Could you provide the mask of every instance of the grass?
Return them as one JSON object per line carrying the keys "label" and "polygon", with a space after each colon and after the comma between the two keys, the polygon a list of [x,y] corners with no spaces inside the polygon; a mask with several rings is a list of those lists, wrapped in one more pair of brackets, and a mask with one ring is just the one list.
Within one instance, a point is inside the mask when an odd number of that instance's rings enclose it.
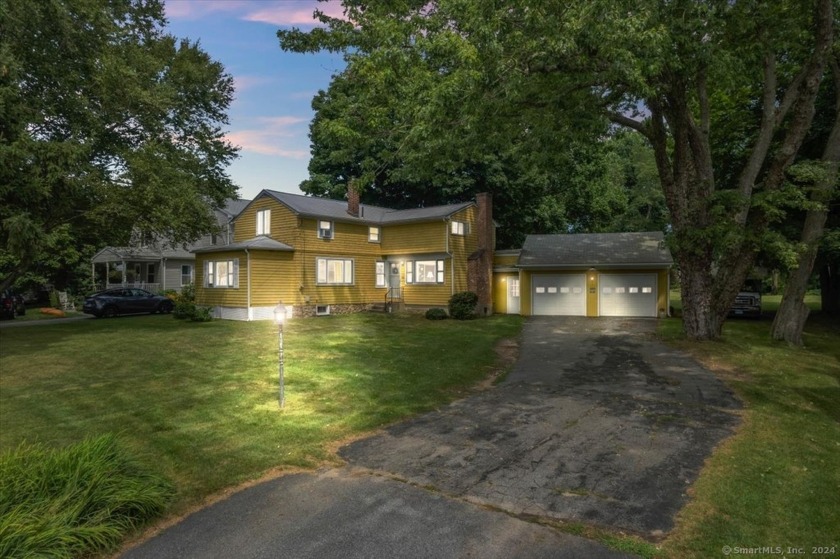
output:
{"label": "grass", "polygon": [[[802,548],[805,556],[811,556],[813,546],[832,546],[840,553],[840,385],[840,324],[815,312],[807,323],[804,336],[805,348],[797,348],[771,340],[769,334],[773,311],[778,307],[778,298],[764,297],[765,315],[761,320],[730,320],[725,323],[722,340],[713,342],[693,343],[682,339],[679,319],[662,320],[660,332],[671,343],[689,352],[711,369],[730,386],[744,403],[743,422],[736,435],[724,442],[709,459],[691,491],[693,499],[679,514],[675,529],[663,543],[661,551],[664,557],[720,557],[723,548],[789,547]],[[818,308],[818,299],[811,298],[808,303]]]}
{"label": "grass", "polygon": [[114,436],[107,435],[58,450],[51,450],[41,446],[23,445],[0,456],[0,557],[33,557],[72,558],[113,549],[130,530],[159,515],[165,508],[171,496],[171,488],[166,481],[139,463],[119,444]]}
{"label": "grass", "polygon": [[156,470],[174,483],[177,491],[171,511],[175,515],[228,487],[257,478],[274,468],[309,467],[338,461],[331,449],[340,441],[447,402],[484,377],[494,365],[493,345],[501,338],[518,336],[521,319],[502,316],[472,321],[430,321],[414,316],[362,314],[292,321],[285,327],[286,408],[280,411],[277,401],[277,332],[272,323],[219,321],[199,324],[173,320],[170,316],[139,316],[0,330],[0,450],[13,450],[23,441],[41,442],[51,448],[65,447],[88,437],[116,432],[135,453],[154,457]]}

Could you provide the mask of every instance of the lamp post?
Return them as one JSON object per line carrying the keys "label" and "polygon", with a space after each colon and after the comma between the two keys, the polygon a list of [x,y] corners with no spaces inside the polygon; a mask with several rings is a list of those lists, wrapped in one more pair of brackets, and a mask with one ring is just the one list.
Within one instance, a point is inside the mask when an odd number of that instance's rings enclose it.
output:
{"label": "lamp post", "polygon": [[275,322],[278,326],[278,331],[279,349],[278,358],[279,392],[278,396],[279,406],[282,410],[285,402],[284,389],[284,358],[283,335],[283,328],[286,317],[286,308],[280,300],[274,310],[274,316]]}

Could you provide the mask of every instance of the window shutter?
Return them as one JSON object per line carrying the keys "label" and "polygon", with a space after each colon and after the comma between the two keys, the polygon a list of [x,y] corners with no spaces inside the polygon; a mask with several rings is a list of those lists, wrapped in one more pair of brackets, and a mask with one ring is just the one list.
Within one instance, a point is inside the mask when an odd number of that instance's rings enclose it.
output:
{"label": "window shutter", "polygon": [[414,261],[406,261],[406,284],[410,284],[414,282],[413,276],[414,276]]}
{"label": "window shutter", "polygon": [[270,236],[271,232],[271,211],[272,210],[268,209],[264,212],[265,217],[264,230],[264,234]]}
{"label": "window shutter", "polygon": [[233,286],[231,287],[238,288],[239,286],[239,259],[237,258],[233,260]]}
{"label": "window shutter", "polygon": [[437,283],[444,283],[444,260],[438,260],[437,263],[437,275],[436,279]]}
{"label": "window shutter", "polygon": [[214,285],[213,268],[214,264],[211,260],[205,263],[205,270],[204,287],[211,287]]}

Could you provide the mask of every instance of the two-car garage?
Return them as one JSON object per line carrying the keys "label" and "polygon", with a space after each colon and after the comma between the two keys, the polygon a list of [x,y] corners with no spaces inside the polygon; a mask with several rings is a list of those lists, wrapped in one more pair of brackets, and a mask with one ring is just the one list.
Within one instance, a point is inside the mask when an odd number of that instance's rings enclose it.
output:
{"label": "two-car garage", "polygon": [[[522,314],[564,316],[658,317],[668,308],[668,272],[673,262],[661,232],[647,233],[578,234],[556,235],[532,235],[527,237],[516,264],[518,271],[517,285],[521,284],[522,301],[517,310]],[[506,273],[514,271],[507,267]]]}

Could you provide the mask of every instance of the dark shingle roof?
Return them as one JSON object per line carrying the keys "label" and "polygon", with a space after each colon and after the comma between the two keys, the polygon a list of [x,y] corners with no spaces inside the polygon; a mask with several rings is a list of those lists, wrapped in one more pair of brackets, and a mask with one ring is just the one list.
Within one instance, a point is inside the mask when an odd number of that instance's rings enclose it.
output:
{"label": "dark shingle roof", "polygon": [[303,216],[342,221],[376,224],[391,224],[415,221],[432,221],[445,218],[461,210],[474,204],[473,202],[404,210],[396,210],[363,204],[360,205],[360,217],[354,217],[347,213],[347,202],[338,200],[306,196],[270,190],[264,190],[263,192],[279,201],[295,212]]}
{"label": "dark shingle roof", "polygon": [[200,248],[191,251],[195,253],[203,253],[233,251],[247,249],[256,250],[283,251],[294,251],[293,247],[265,236],[257,236],[257,237],[236,243],[225,245],[218,245]]}
{"label": "dark shingle roof", "polygon": [[563,234],[549,235],[529,235],[526,239],[518,263],[520,267],[546,268],[550,267],[563,268],[599,266],[667,266],[673,263],[672,257],[664,241],[664,235],[660,232],[644,232],[640,233]]}

